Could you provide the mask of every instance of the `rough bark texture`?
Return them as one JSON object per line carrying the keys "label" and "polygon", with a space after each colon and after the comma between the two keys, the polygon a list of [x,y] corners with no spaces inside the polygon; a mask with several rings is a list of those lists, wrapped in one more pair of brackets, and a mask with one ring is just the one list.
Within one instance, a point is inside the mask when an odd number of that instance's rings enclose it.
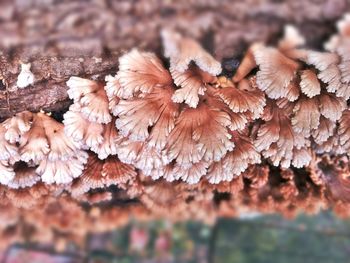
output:
{"label": "rough bark texture", "polygon": [[[202,44],[218,58],[224,61],[224,67],[231,68],[230,58],[240,58],[248,44],[254,41],[263,41],[273,43],[281,33],[284,25],[290,23],[299,27],[308,40],[308,44],[314,48],[322,48],[322,43],[334,31],[334,22],[350,9],[350,3],[346,0],[289,0],[285,1],[269,0],[227,1],[204,0],[200,1],[184,0],[177,1],[165,0],[116,1],[108,0],[77,0],[73,1],[39,0],[2,0],[0,4],[0,80],[0,119],[5,118],[25,109],[35,111],[42,109],[49,111],[64,111],[69,104],[65,82],[72,75],[86,76],[96,79],[103,79],[105,75],[116,72],[118,62],[117,58],[121,53],[134,47],[151,50],[160,53],[159,29],[166,27],[175,28],[183,33],[201,40]],[[31,62],[35,80],[34,85],[18,91],[15,86],[21,63]]]}

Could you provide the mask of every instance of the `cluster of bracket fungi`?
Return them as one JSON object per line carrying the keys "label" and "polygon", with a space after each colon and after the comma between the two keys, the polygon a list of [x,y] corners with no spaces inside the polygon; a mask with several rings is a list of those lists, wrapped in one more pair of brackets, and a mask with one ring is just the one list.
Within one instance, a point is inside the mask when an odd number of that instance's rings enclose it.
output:
{"label": "cluster of bracket fungi", "polygon": [[[126,222],[131,218],[143,219],[168,217],[172,220],[196,219],[211,222],[218,216],[238,216],[253,212],[269,213],[278,212],[291,218],[301,211],[311,213],[330,208],[344,217],[349,216],[350,186],[350,111],[347,102],[350,97],[350,15],[346,15],[337,25],[338,31],[325,45],[325,51],[314,51],[303,47],[305,40],[293,26],[286,26],[283,37],[275,48],[258,42],[251,45],[232,78],[221,75],[221,64],[217,61],[193,39],[185,37],[171,30],[162,30],[161,35],[169,68],[155,54],[134,49],[120,57],[118,71],[115,76],[106,76],[105,83],[73,76],[67,81],[68,95],[73,101],[61,124],[44,112],[21,112],[0,124],[0,200],[2,222],[6,222],[1,227],[1,240],[29,239],[35,241],[73,236],[77,241],[91,230],[104,231]],[[18,79],[19,88],[23,88],[34,79],[29,67],[23,67]],[[32,231],[30,236],[23,234],[29,226]]]}

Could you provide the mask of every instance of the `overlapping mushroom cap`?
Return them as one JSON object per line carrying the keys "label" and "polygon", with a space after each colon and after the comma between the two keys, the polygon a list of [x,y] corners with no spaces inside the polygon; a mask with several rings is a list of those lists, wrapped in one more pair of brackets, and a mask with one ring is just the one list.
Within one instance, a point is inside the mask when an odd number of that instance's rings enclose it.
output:
{"label": "overlapping mushroom cap", "polygon": [[[272,113],[262,116],[266,124],[260,125],[256,134],[257,138],[256,142],[259,151],[263,151],[264,157],[270,159],[274,165],[281,165],[287,168],[292,164],[297,167],[308,165],[311,159],[310,153],[313,143],[317,143],[319,151],[329,151],[329,140],[334,140],[335,128],[345,109],[347,96],[340,94],[331,82],[336,81],[334,77],[339,70],[336,64],[339,59],[336,54],[319,52],[299,48],[305,41],[294,27],[286,26],[285,35],[279,43],[277,48],[267,47],[262,44],[253,44],[250,48],[233,78],[234,81],[239,81],[248,75],[252,69],[259,67],[256,76],[256,86],[263,91],[271,99],[270,108],[274,104]],[[264,143],[263,137],[273,137],[272,142]],[[285,138],[280,142],[278,138]]]}
{"label": "overlapping mushroom cap", "polygon": [[[116,117],[116,126],[121,134],[125,139],[118,146],[117,152],[121,161],[135,165],[139,170],[155,179],[162,177],[170,181],[181,179],[189,183],[196,183],[211,170],[210,166],[217,166],[220,160],[235,149],[235,141],[232,135],[233,131],[243,130],[249,121],[260,116],[265,104],[264,94],[253,87],[250,82],[245,80],[237,87],[227,79],[220,82],[216,75],[220,73],[221,68],[218,62],[192,39],[182,37],[178,34],[164,29],[162,35],[166,56],[170,58],[170,71],[167,70],[155,54],[134,50],[122,56],[119,61],[119,70],[116,76],[107,78],[106,90],[110,103],[110,109]],[[235,169],[226,169],[229,175],[216,176],[211,182],[216,183],[225,180],[230,180],[245,170],[247,165],[241,166],[240,162],[227,157],[226,165]],[[255,154],[254,161],[242,156],[243,163],[260,162],[259,154]],[[254,153],[254,146],[247,135],[245,140]],[[238,101],[237,96],[242,96],[245,101]],[[250,102],[254,107],[250,107]]]}
{"label": "overlapping mushroom cap", "polygon": [[300,96],[300,91],[298,87],[299,79],[298,72],[302,66],[299,60],[304,58],[306,51],[298,48],[306,42],[295,28],[291,26],[286,26],[285,29],[284,36],[280,41],[277,48],[266,46],[261,43],[255,43],[251,45],[235,74],[233,78],[233,82],[238,82],[247,76],[253,68],[259,67],[256,78],[257,87],[266,93],[269,98],[274,99],[286,98],[290,101],[294,101]]}
{"label": "overlapping mushroom cap", "polygon": [[315,140],[318,145],[317,150],[319,153],[324,152],[330,152],[338,154],[349,153],[347,124],[348,122],[348,111],[346,103],[350,96],[349,60],[348,56],[350,36],[349,32],[350,24],[349,15],[345,15],[343,19],[337,23],[338,34],[334,35],[325,45],[327,52],[320,52],[310,51],[307,58],[308,62],[316,67],[318,71],[317,77],[324,83],[325,88],[330,94],[324,97],[319,101],[321,114],[327,119],[321,117],[319,128],[313,132],[316,133]]}
{"label": "overlapping mushroom cap", "polygon": [[[189,183],[198,183],[203,176],[213,183],[230,180],[241,173],[251,164],[260,162],[260,152],[275,165],[302,167],[311,161],[311,147],[314,142],[322,147],[334,133],[334,129],[346,106],[344,98],[339,97],[327,88],[327,83],[319,69],[315,52],[299,48],[306,42],[294,27],[287,26],[283,37],[278,44],[278,48],[274,48],[258,43],[251,46],[232,80],[222,77],[217,77],[221,70],[220,64],[195,41],[170,30],[162,30],[165,56],[170,59],[170,69],[166,69],[161,61],[155,54],[134,49],[120,58],[118,71],[115,77],[106,76],[105,92],[99,82],[72,77],[68,82],[70,97],[75,101],[65,118],[66,132],[89,149],[97,153],[100,160],[116,153],[121,161],[134,166],[154,179],[162,177],[169,181],[181,179]],[[256,76],[249,76],[250,71],[255,67],[259,68]],[[260,118],[263,122],[255,122],[252,129],[245,129],[255,120]],[[114,116],[115,128],[112,124],[109,110]],[[264,108],[266,104],[265,93],[269,99],[268,107]],[[320,68],[328,68],[324,64]]]}
{"label": "overlapping mushroom cap", "polygon": [[82,145],[83,149],[89,149],[98,154],[99,159],[104,159],[111,155],[115,155],[117,145],[120,141],[118,133],[115,127],[114,128],[113,118],[109,110],[109,104],[103,84],[99,83],[99,82],[77,77],[72,77],[67,81],[69,97],[75,102],[70,107],[69,111],[65,114],[63,122],[65,126],[65,132],[68,136],[72,137],[74,141]]}
{"label": "overlapping mushroom cap", "polygon": [[64,133],[64,126],[47,115],[41,112],[37,113],[23,112],[5,121],[1,126],[2,134],[2,146],[4,150],[2,157],[1,167],[5,171],[2,182],[5,184],[15,188],[29,186],[36,183],[39,179],[49,184],[56,183],[67,183],[80,176],[84,168],[87,158],[87,154],[80,150],[80,146],[69,138]]}

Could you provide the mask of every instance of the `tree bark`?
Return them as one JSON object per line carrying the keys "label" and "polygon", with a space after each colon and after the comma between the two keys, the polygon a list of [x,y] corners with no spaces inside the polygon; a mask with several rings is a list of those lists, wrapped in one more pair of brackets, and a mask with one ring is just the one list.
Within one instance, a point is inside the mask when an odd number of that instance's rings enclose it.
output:
{"label": "tree bark", "polygon": [[[128,1],[94,0],[57,1],[53,0],[5,0],[0,2],[0,80],[0,120],[24,110],[38,111],[42,110],[60,112],[65,111],[70,103],[66,91],[65,83],[70,76],[76,75],[103,80],[106,74],[115,74],[118,66],[118,56],[123,52],[135,47],[161,53],[159,30],[166,27],[175,28],[184,34],[197,38],[218,59],[241,57],[248,44],[257,41],[274,43],[282,31],[285,24],[291,23],[299,27],[308,40],[309,47],[321,48],[323,43],[335,30],[335,21],[350,10],[348,0],[290,0],[282,1],[274,0],[222,1],[210,0],[195,1],[189,0],[151,0]],[[35,77],[35,82],[32,86],[22,89],[16,89],[16,82],[20,69],[20,63],[32,63],[32,71]]]}

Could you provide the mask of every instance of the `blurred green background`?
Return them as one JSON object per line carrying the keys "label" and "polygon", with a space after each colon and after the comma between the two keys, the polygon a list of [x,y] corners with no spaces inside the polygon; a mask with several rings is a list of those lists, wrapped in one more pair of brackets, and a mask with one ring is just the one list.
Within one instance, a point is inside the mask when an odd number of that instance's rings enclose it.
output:
{"label": "blurred green background", "polygon": [[172,223],[165,221],[159,221],[146,223],[130,222],[126,227],[107,233],[90,235],[86,242],[85,248],[79,248],[72,244],[65,252],[58,252],[48,246],[43,246],[32,244],[18,244],[11,247],[4,253],[3,262],[46,262],[65,262],[112,263],[116,262],[125,263],[135,262],[140,263],[152,262],[167,263],[173,262],[200,263],[270,263],[274,262],[283,263],[315,263],[350,262],[350,221],[340,219],[328,212],[313,216],[301,215],[295,219],[288,220],[276,215],[262,216],[255,214],[238,219],[220,219],[214,225],[210,226],[195,222]]}

